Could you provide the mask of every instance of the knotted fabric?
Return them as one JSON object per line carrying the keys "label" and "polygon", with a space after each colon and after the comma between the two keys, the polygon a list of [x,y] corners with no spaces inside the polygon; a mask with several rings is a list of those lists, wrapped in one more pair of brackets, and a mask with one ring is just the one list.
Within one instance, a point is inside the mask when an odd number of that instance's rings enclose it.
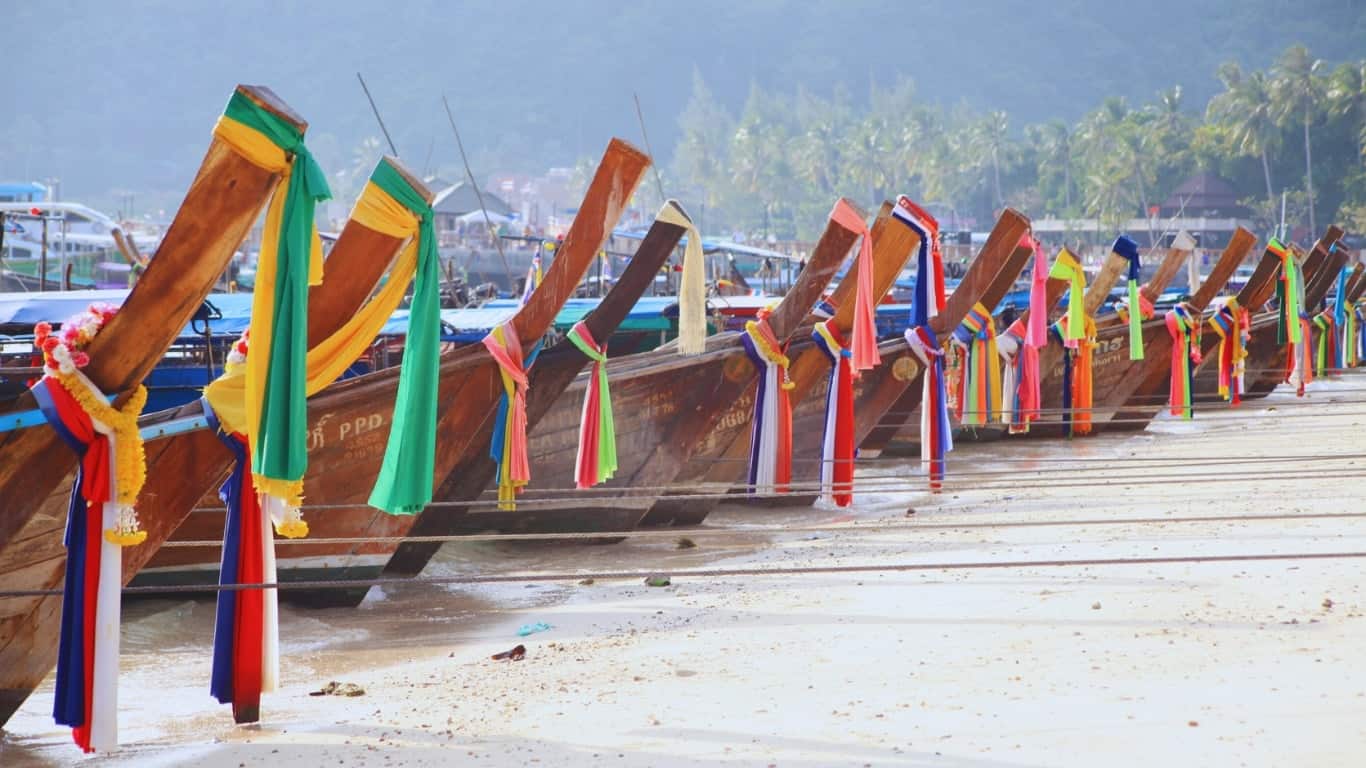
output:
{"label": "knotted fabric", "polygon": [[1244,393],[1245,361],[1248,355],[1246,347],[1250,337],[1250,313],[1238,303],[1236,297],[1232,297],[1215,311],[1208,324],[1220,338],[1218,365],[1218,391],[1220,396],[1235,406],[1241,404],[1241,397]]}
{"label": "knotted fabric", "polygon": [[947,394],[944,382],[944,353],[931,328],[927,324],[906,330],[904,335],[908,345],[921,363],[924,370],[923,383],[921,425],[921,460],[928,473],[930,489],[933,493],[941,490],[945,467],[945,455],[953,449],[952,431],[949,419]]}
{"label": "knotted fabric", "polygon": [[[1120,235],[1112,244],[1112,253],[1125,258],[1128,263],[1127,274],[1127,291],[1129,307],[1137,308],[1141,306],[1141,298],[1139,287],[1141,268],[1140,254],[1137,243],[1126,235]],[[1130,312],[1128,317],[1129,335],[1129,360],[1143,360],[1142,331],[1142,320],[1138,313]]]}
{"label": "knotted fabric", "polygon": [[541,284],[543,277],[541,256],[539,250],[532,258],[527,274],[524,280],[524,289],[520,298],[520,303],[523,305],[527,304],[537,287]]}
{"label": "knotted fabric", "polygon": [[1201,362],[1200,341],[1200,322],[1198,313],[1187,304],[1179,304],[1165,314],[1165,322],[1172,341],[1169,406],[1171,414],[1188,420],[1193,418],[1193,389],[1195,368]]}
{"label": "knotted fabric", "polygon": [[252,305],[253,336],[256,353],[248,358],[245,387],[245,432],[251,442],[256,487],[297,507],[301,493],[301,482],[307,466],[305,388],[307,344],[307,291],[322,280],[322,249],[314,221],[315,203],[331,198],[325,175],[306,148],[301,131],[236,91],[213,132],[250,162],[282,177],[266,211]]}
{"label": "knotted fabric", "polygon": [[584,489],[610,479],[618,468],[613,413],[608,383],[606,343],[597,343],[586,325],[580,321],[569,332],[568,339],[592,362],[581,415],[580,432],[576,461],[576,488]]}
{"label": "knotted fabric", "polygon": [[842,508],[852,503],[852,486],[855,452],[855,431],[853,407],[853,382],[851,353],[844,345],[844,340],[837,327],[829,322],[817,323],[812,335],[818,348],[824,353],[831,365],[826,401],[821,464],[821,496]]}
{"label": "knotted fabric", "polygon": [[795,386],[788,378],[789,359],[768,323],[766,313],[746,324],[742,342],[750,359],[761,372],[755,395],[748,480],[750,493],[787,492],[791,479],[792,418],[789,392]]}
{"label": "knotted fabric", "polygon": [[498,365],[504,390],[496,414],[490,453],[497,464],[497,476],[500,510],[515,510],[515,497],[530,480],[530,472],[527,442],[526,392],[529,386],[528,372],[540,348],[539,343],[524,363],[521,345],[513,323],[509,322],[496,328],[484,337],[482,342]]}
{"label": "knotted fabric", "polygon": [[1314,328],[1318,330],[1314,370],[1316,376],[1322,377],[1328,375],[1330,370],[1341,368],[1338,358],[1337,331],[1332,310],[1326,309],[1315,315],[1311,322]]}
{"label": "knotted fabric", "polygon": [[953,333],[953,341],[962,351],[962,366],[961,387],[958,399],[957,416],[963,425],[985,425],[1002,418],[1002,387],[999,355],[993,319],[988,309],[979,302],[969,311],[961,324]]}
{"label": "knotted fabric", "polygon": [[679,293],[678,349],[680,355],[695,355],[704,352],[707,332],[706,319],[706,291],[703,241],[698,229],[677,200],[670,199],[662,206],[656,218],[660,221],[681,227],[687,232]]}
{"label": "knotted fabric", "polygon": [[128,517],[142,483],[144,460],[136,420],[146,400],[146,390],[140,386],[120,409],[111,407],[86,376],[75,370],[49,372],[32,390],[41,412],[63,442],[80,458],[69,502],[64,542],[67,552],[54,702],[54,720],[72,728],[73,741],[86,753],[117,746],[117,688],[122,576],[122,545],[139,543],[145,536]]}
{"label": "knotted fabric", "polygon": [[[210,692],[220,703],[232,705],[235,723],[258,722],[261,693],[275,691],[279,665],[277,590],[273,589],[219,590],[216,607]],[[226,432],[209,403],[205,402],[205,411],[210,427],[234,458],[231,473],[220,488],[219,496],[226,506],[225,530],[219,576],[220,584],[260,584],[277,582],[272,526],[267,523],[250,471],[249,442],[244,434]]]}
{"label": "knotted fabric", "polygon": [[1359,338],[1360,340],[1358,309],[1355,305],[1344,298],[1342,302],[1344,306],[1344,319],[1341,329],[1341,344],[1344,367],[1351,368],[1359,365],[1360,353]]}
{"label": "knotted fabric", "polygon": [[944,353],[930,325],[930,318],[938,315],[944,308],[943,266],[939,246],[937,221],[907,197],[900,196],[893,211],[894,219],[912,228],[920,238],[917,256],[917,272],[912,304],[910,326],[904,333],[907,343],[924,368],[923,381],[921,437],[921,458],[928,475],[930,490],[936,492],[941,489],[945,466],[945,456],[953,447],[948,411],[948,395],[945,383]]}
{"label": "knotted fabric", "polygon": [[1303,288],[1299,265],[1291,250],[1274,238],[1268,244],[1267,249],[1281,259],[1280,279],[1276,282],[1276,292],[1279,308],[1277,331],[1277,344],[1301,344],[1302,338],[1300,320],[1303,304]]}
{"label": "knotted fabric", "polygon": [[[1036,380],[1033,385],[1025,382],[1028,376],[1026,357],[1029,353],[1024,344],[1027,318],[1018,318],[1013,324],[998,336],[997,347],[1003,363],[1002,374],[1002,384],[1004,417],[1008,424],[1010,434],[1028,433],[1030,422],[1038,417],[1038,400],[1026,400],[1032,394],[1036,397],[1040,394]],[[1033,373],[1037,377],[1038,365],[1036,349],[1034,355]]]}
{"label": "knotted fabric", "polygon": [[1311,343],[1312,323],[1308,317],[1302,314],[1296,323],[1292,324],[1292,328],[1297,332],[1303,341],[1299,343],[1288,343],[1284,382],[1292,385],[1295,389],[1298,397],[1304,397],[1306,384],[1312,382],[1314,375],[1314,369]]}
{"label": "knotted fabric", "polygon": [[877,332],[875,320],[875,306],[881,298],[874,295],[874,282],[871,234],[862,216],[842,197],[836,203],[830,215],[832,221],[860,238],[859,251],[854,268],[857,273],[857,285],[852,332],[852,362],[854,374],[876,367],[881,361],[877,345]]}
{"label": "knotted fabric", "polygon": [[1007,399],[1006,407],[1009,413],[1009,432],[1014,433],[1028,432],[1029,424],[1038,418],[1041,401],[1041,386],[1042,378],[1039,367],[1039,350],[1048,344],[1047,319],[1050,308],[1047,303],[1046,284],[1049,270],[1045,251],[1037,239],[1027,234],[1021,242],[1032,248],[1034,261],[1031,281],[1028,317],[1015,322],[1009,332],[1015,351],[1003,355],[1008,363],[1006,377],[1011,381],[1003,383],[1003,397]]}
{"label": "knotted fabric", "polygon": [[1097,344],[1095,320],[1085,316],[1081,338],[1076,340],[1068,340],[1072,317],[1070,313],[1060,318],[1053,326],[1053,332],[1063,347],[1063,410],[1062,419],[1067,437],[1089,434],[1092,430],[1094,397],[1093,392],[1093,351]]}
{"label": "knotted fabric", "polygon": [[1085,289],[1085,274],[1079,259],[1064,247],[1059,253],[1049,272],[1049,278],[1069,280],[1068,306],[1066,314],[1068,322],[1064,324],[1065,332],[1063,338],[1066,347],[1075,348],[1080,340],[1084,338],[1086,324],[1084,299]]}

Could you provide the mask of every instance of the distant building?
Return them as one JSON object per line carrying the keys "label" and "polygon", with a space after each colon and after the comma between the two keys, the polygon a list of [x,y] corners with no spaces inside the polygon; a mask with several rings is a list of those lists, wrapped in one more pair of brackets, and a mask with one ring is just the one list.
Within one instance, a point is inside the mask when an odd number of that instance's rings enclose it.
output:
{"label": "distant building", "polygon": [[[480,199],[473,186],[467,182],[461,182],[445,188],[436,194],[433,204],[435,226],[438,232],[454,232],[458,227],[457,218],[473,211],[480,211]],[[490,213],[505,216],[514,216],[514,210],[501,198],[486,190],[482,190],[483,207]]]}
{"label": "distant building", "polygon": [[1187,179],[1162,203],[1159,213],[1162,217],[1244,218],[1250,214],[1247,208],[1238,204],[1234,190],[1229,182],[1212,173],[1204,172]]}

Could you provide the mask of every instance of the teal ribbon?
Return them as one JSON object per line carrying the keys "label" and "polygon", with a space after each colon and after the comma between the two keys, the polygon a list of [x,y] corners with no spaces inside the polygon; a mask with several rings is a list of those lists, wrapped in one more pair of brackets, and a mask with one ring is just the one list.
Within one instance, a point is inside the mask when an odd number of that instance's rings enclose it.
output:
{"label": "teal ribbon", "polygon": [[370,180],[419,217],[418,252],[413,298],[408,317],[408,328],[391,428],[381,468],[368,504],[391,514],[417,514],[432,500],[436,435],[436,410],[439,381],[440,353],[439,257],[431,207],[398,172],[386,163],[381,163]]}

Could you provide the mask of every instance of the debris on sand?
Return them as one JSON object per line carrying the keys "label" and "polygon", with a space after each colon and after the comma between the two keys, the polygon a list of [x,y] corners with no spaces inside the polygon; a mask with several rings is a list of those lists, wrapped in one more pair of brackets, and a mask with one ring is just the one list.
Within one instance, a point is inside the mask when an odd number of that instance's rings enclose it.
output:
{"label": "debris on sand", "polygon": [[492,660],[498,660],[519,661],[525,658],[526,654],[526,649],[524,645],[520,644],[513,648],[502,652],[496,653],[491,656]]}
{"label": "debris on sand", "polygon": [[362,696],[366,693],[364,689],[358,685],[353,683],[340,683],[336,681],[330,681],[320,689],[309,693],[310,696],[342,696],[353,697]]}

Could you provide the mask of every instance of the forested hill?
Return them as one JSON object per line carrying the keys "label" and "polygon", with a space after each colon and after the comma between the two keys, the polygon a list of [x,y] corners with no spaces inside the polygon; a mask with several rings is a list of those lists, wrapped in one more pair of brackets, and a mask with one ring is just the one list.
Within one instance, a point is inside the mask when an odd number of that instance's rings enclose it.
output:
{"label": "forested hill", "polygon": [[61,177],[65,196],[113,207],[120,191],[132,191],[148,202],[174,203],[201,155],[213,119],[235,82],[267,83],[311,121],[309,144],[329,170],[348,169],[363,138],[379,135],[355,79],[357,69],[365,74],[402,157],[416,167],[453,169],[457,159],[439,99],[449,94],[479,172],[539,169],[597,152],[611,134],[639,138],[630,93],[639,92],[654,149],[667,161],[679,137],[678,118],[698,71],[721,103],[737,112],[752,84],[787,91],[800,86],[825,96],[841,88],[856,102],[866,100],[871,86],[911,77],[921,98],[1010,113],[1013,126],[1057,117],[1071,122],[1110,95],[1144,102],[1159,90],[1179,83],[1196,111],[1219,89],[1215,67],[1228,59],[1261,69],[1291,42],[1304,42],[1323,58],[1341,61],[1366,55],[1366,3],[1352,0],[1149,0],[1119,4],[1077,0],[890,1],[730,0],[487,3],[240,0],[233,3],[185,3],[178,0],[12,3],[5,8],[6,114],[0,121],[0,179]]}

